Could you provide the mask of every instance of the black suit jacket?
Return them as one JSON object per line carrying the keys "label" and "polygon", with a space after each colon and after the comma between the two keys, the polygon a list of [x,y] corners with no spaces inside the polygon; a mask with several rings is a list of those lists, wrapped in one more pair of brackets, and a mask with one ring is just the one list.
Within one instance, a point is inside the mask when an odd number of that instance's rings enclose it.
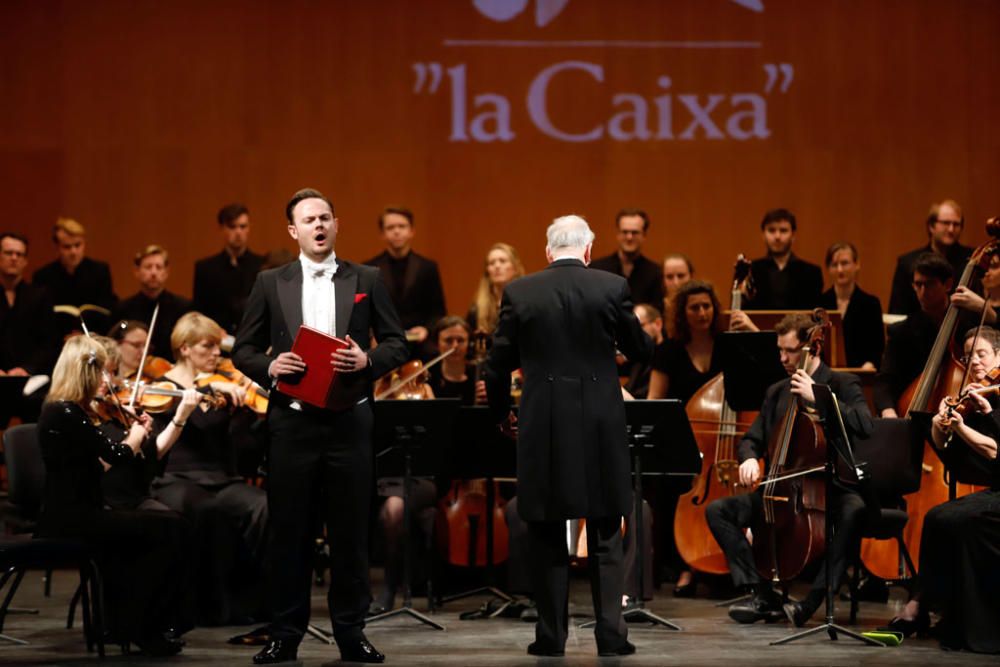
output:
{"label": "black suit jacket", "polygon": [[0,370],[22,367],[31,374],[50,374],[62,345],[54,320],[53,305],[46,290],[22,281],[15,287],[15,301],[13,307],[9,306],[6,299],[0,294]]}
{"label": "black suit jacket", "polygon": [[380,270],[404,330],[419,325],[431,329],[436,321],[446,314],[444,294],[437,263],[412,251],[408,254],[408,261],[402,284],[393,284],[393,276],[390,268],[391,256],[386,251],[364,263],[376,267]]}
{"label": "black suit jacket", "polygon": [[[243,372],[264,387],[273,385],[267,370],[271,361],[281,353],[290,351],[299,327],[303,323],[302,304],[303,277],[301,263],[295,260],[285,266],[260,272],[248,299],[245,313],[238,331],[233,351],[234,364]],[[338,259],[338,270],[334,276],[336,335],[342,338],[349,334],[365,351],[370,347],[370,331],[379,345],[369,353],[371,365],[366,372],[369,381],[382,375],[405,362],[408,357],[405,335],[377,269]]]}
{"label": "black suit jacket", "polygon": [[619,276],[587,268],[577,260],[560,260],[538,273],[511,282],[504,291],[498,323],[485,374],[490,405],[499,421],[509,412],[511,371],[521,367],[524,375],[517,448],[518,510],[523,519],[534,521],[589,517],[611,517],[627,514],[633,504],[624,407],[615,359],[616,346],[632,361],[647,363],[653,351],[652,340],[643,332],[632,310],[627,282]]}
{"label": "black suit jacket", "polygon": [[[822,361],[812,377],[816,383],[828,385],[838,400],[840,412],[849,435],[859,438],[868,438],[874,427],[873,419],[861,387],[859,378],[852,374],[833,371]],[[738,449],[738,459],[741,463],[751,458],[766,458],[770,438],[788,408],[789,401],[792,397],[790,379],[785,379],[771,385],[768,389],[760,412],[742,439]]]}
{"label": "black suit jacket", "polygon": [[[664,293],[662,266],[640,254],[635,261],[632,272],[627,279],[632,301],[637,304],[641,303],[653,305],[658,309],[662,308]],[[595,259],[590,263],[590,268],[609,272],[620,276],[624,276],[620,257],[617,252],[607,256]]]}
{"label": "black suit jacket", "polygon": [[195,265],[193,288],[193,308],[213,319],[229,333],[234,335],[240,323],[247,299],[257,274],[261,269],[265,258],[248,250],[239,258],[234,266],[228,253],[224,250],[218,254],[197,261]]}
{"label": "black suit jacket", "polygon": [[[872,362],[878,369],[882,359],[885,342],[885,330],[882,320],[882,312],[880,300],[875,296],[855,287],[843,317],[843,325],[846,362],[848,366],[856,368],[861,366],[866,362]],[[832,288],[823,293],[818,306],[831,311],[837,310],[837,300],[835,292]]]}
{"label": "black suit jacket", "polygon": [[770,256],[752,260],[751,271],[756,289],[755,297],[744,301],[744,310],[808,310],[817,307],[823,288],[823,278],[821,269],[817,266],[801,259],[792,254],[784,269],[779,270],[774,260]]}
{"label": "black suit jacket", "polygon": [[[930,244],[923,247],[913,250],[898,257],[892,283],[888,312],[896,314],[904,314],[908,315],[920,311],[920,306],[912,287],[912,280],[913,266],[922,254],[933,252]],[[972,253],[972,248],[956,243],[947,250],[945,257],[953,267],[954,273],[954,285],[958,285],[959,280]]]}
{"label": "black suit jacket", "polygon": [[[110,269],[106,263],[85,257],[71,276],[59,261],[53,261],[38,269],[33,275],[32,284],[47,289],[53,305],[65,305],[80,306],[86,304],[92,304],[107,309],[110,313],[104,314],[89,310],[84,312],[83,316],[90,330],[102,334],[106,333],[111,323],[112,312],[118,300],[113,291]],[[81,331],[80,319],[70,314],[60,313],[55,317],[59,336],[64,336],[72,331]]]}

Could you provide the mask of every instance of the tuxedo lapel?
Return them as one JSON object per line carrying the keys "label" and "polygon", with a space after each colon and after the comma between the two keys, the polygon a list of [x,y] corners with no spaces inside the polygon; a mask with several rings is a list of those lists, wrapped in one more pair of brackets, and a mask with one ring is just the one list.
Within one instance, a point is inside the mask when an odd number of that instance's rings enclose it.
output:
{"label": "tuxedo lapel", "polygon": [[293,261],[280,272],[277,283],[277,290],[282,312],[290,337],[294,340],[303,321],[302,304],[302,292],[303,280],[301,264],[299,261]]}
{"label": "tuxedo lapel", "polygon": [[333,278],[335,289],[335,323],[336,327],[335,336],[343,339],[347,333],[357,291],[358,275],[347,263],[341,262],[336,273]]}

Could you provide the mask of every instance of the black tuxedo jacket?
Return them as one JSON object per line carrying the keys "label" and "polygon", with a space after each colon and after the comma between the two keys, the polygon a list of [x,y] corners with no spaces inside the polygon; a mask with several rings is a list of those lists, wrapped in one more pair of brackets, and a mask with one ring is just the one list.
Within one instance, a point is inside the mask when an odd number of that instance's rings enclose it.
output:
{"label": "black tuxedo jacket", "polygon": [[518,511],[528,521],[556,520],[583,517],[611,517],[628,514],[633,502],[624,407],[615,359],[616,346],[633,362],[647,363],[653,351],[653,341],[643,332],[634,314],[626,279],[604,271],[589,269],[577,260],[560,260],[538,273],[514,281],[506,287],[486,371],[489,402],[499,420],[509,412],[511,371],[521,367],[525,378],[520,405],[517,451]]}
{"label": "black tuxedo jacket", "polygon": [[[850,367],[860,367],[866,362],[871,362],[878,368],[882,359],[885,343],[885,329],[882,319],[882,310],[880,300],[875,296],[855,287],[843,316],[843,327],[846,363]],[[835,291],[832,287],[821,296],[818,306],[834,312],[837,308],[837,299]]]}
{"label": "black tuxedo jacket", "polygon": [[[271,361],[282,352],[290,351],[299,327],[303,323],[302,304],[303,277],[301,263],[294,261],[281,267],[259,273],[251,291],[233,350],[234,363],[244,373],[264,387],[273,385],[267,370]],[[371,381],[405,362],[408,356],[405,334],[377,269],[338,259],[338,270],[334,276],[336,336],[342,338],[349,334],[364,350],[370,349],[370,331],[379,345],[370,352],[371,365],[367,372]]]}
{"label": "black tuxedo jacket", "polygon": [[224,250],[217,254],[197,261],[195,265],[193,288],[193,308],[213,319],[229,333],[234,335],[240,323],[248,296],[257,274],[261,269],[265,258],[248,250],[237,259],[236,267],[232,263],[229,254]]}
{"label": "black tuxedo jacket", "polygon": [[382,272],[382,279],[386,284],[402,325],[406,329],[416,326],[423,326],[431,329],[438,320],[446,314],[444,294],[437,263],[412,251],[408,255],[408,262],[401,286],[393,284],[390,266],[391,257],[386,251],[364,263],[376,267]]}

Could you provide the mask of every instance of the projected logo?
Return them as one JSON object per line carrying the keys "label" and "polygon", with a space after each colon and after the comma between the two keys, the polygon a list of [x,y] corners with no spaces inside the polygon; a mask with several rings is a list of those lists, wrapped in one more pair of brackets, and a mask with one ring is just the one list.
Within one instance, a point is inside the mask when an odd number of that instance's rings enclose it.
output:
{"label": "projected logo", "polygon": [[[473,74],[466,63],[417,62],[412,65],[414,77],[413,94],[432,95],[446,89],[449,98],[450,122],[449,141],[484,143],[512,141],[530,130],[560,142],[581,143],[608,140],[626,142],[764,140],[771,136],[768,111],[774,96],[786,94],[794,81],[794,66],[789,63],[763,63],[763,76],[756,75],[757,87],[748,90],[697,92],[697,82],[683,82],[677,88],[671,75],[663,73],[646,82],[607,81],[605,66],[618,53],[637,50],[720,51],[745,59],[746,51],[759,51],[764,45],[757,40],[700,40],[696,39],[648,40],[585,39],[576,40],[530,39],[445,39],[441,42],[445,47],[466,50],[493,50],[501,60],[501,51],[516,49],[570,51],[601,49],[605,54],[602,64],[579,58],[562,59],[539,70],[528,83],[524,101],[530,127],[514,128],[511,97],[486,89],[490,84],[481,80],[472,85]],[[541,29],[556,19],[571,3],[567,0],[471,0],[477,13],[495,22],[507,22],[523,14],[533,4],[535,25]],[[598,114],[587,128],[569,127],[552,113],[554,90],[575,100],[587,100]],[[764,13],[763,0],[719,0],[759,13]],[[611,88],[617,90],[637,88],[630,92],[603,92]],[[603,97],[609,104],[590,103]],[[576,88],[567,93],[570,82]]]}

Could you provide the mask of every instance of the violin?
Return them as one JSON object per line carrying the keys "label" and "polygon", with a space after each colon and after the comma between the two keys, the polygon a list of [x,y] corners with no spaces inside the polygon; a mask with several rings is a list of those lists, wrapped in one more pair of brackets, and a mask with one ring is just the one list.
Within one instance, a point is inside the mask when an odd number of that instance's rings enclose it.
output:
{"label": "violin", "polygon": [[[809,563],[822,556],[825,550],[825,523],[826,483],[821,474],[826,464],[826,440],[818,418],[803,409],[797,396],[792,394],[785,412],[768,445],[768,474],[761,483],[763,511],[753,525],[753,550],[758,571],[765,580],[776,582],[788,581],[798,576]],[[820,352],[829,323],[825,311],[817,308],[813,316],[816,323],[811,329],[798,364],[798,369],[806,369]]]}
{"label": "violin", "polygon": [[406,363],[381,377],[375,384],[374,393],[375,400],[391,399],[420,400],[433,398],[433,392],[429,384],[429,369],[439,363],[454,352],[456,348],[451,348],[425,364],[417,358]]}
{"label": "violin", "polygon": [[199,374],[195,379],[195,386],[199,388],[208,387],[214,382],[219,382],[238,385],[245,390],[244,405],[260,416],[266,414],[269,402],[269,392],[237,369],[230,358],[223,358],[218,362],[214,373]]}
{"label": "violin", "polygon": [[[183,396],[183,391],[174,383],[168,380],[161,380],[153,382],[140,382],[137,403],[144,411],[154,414],[164,413],[172,409],[176,401]],[[206,403],[210,409],[217,409],[227,407],[226,397],[212,393],[203,393],[201,400]],[[134,381],[125,380],[120,387],[117,387],[115,393],[119,401],[130,399],[135,385]]]}

